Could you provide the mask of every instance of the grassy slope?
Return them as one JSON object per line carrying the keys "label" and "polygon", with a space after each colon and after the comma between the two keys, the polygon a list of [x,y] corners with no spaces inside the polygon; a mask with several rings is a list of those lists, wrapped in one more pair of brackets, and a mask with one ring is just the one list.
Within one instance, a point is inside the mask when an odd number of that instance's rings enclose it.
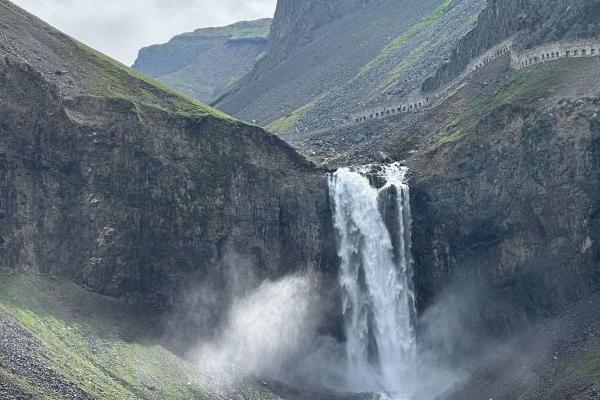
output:
{"label": "grassy slope", "polygon": [[[443,16],[449,10],[452,5],[454,0],[442,0],[441,4],[432,12],[414,24],[405,32],[391,41],[376,57],[372,59],[359,70],[358,75],[363,75],[380,65],[389,58],[393,56],[398,52],[412,39],[422,32],[429,28]],[[295,126],[296,122],[313,109],[319,105],[319,101],[336,88],[332,88],[321,94],[310,102],[282,116],[269,124],[266,128],[270,131],[278,134],[288,132]],[[425,53],[426,48],[433,42],[438,42],[446,38],[441,37],[427,40],[391,71],[387,73],[386,79],[381,84],[380,89],[383,93],[395,84],[397,79],[406,68],[421,59]]]}
{"label": "grassy slope", "polygon": [[361,69],[361,73],[365,73],[382,63],[386,59],[398,51],[410,40],[426,29],[430,27],[444,15],[450,8],[454,0],[443,0],[441,4],[429,15],[423,18],[401,35],[390,42],[375,58],[370,61]]}
{"label": "grassy slope", "polygon": [[87,88],[93,95],[123,98],[145,105],[181,115],[195,117],[213,116],[225,120],[232,120],[229,116],[198,101],[178,92],[167,85],[151,78],[79,42],[73,40],[81,52],[83,59],[95,67],[89,70],[91,80]]}
{"label": "grassy slope", "polygon": [[505,105],[526,105],[545,97],[558,86],[567,82],[579,68],[584,68],[597,60],[591,59],[572,59],[570,60],[563,60],[517,71],[512,71],[507,80],[493,90],[492,94],[485,96],[475,97],[458,117],[453,120],[439,135],[433,145],[433,148],[445,143],[451,143],[461,139],[470,133],[474,132],[475,128],[479,122],[496,110]]}
{"label": "grassy slope", "polygon": [[[230,42],[240,41],[248,39],[262,39],[267,40],[270,32],[271,24],[271,19],[264,19],[254,21],[238,23],[224,27],[199,29],[193,32],[185,33],[177,36],[168,44],[155,46],[170,46],[172,42],[178,39],[185,39],[182,44],[173,44],[173,46],[180,46],[185,47],[195,40],[201,41],[208,38],[221,38]],[[158,84],[164,86],[171,86],[177,90],[181,90],[188,93],[200,92],[198,85],[202,85],[203,79],[197,66],[193,61],[192,63],[178,70],[165,75],[157,76],[155,78],[164,84]],[[239,76],[232,76],[229,81],[224,85],[228,87],[244,76],[246,71]],[[255,62],[259,60],[263,53],[256,58]]]}
{"label": "grassy slope", "polygon": [[318,105],[319,100],[325,96],[329,92],[326,92],[305,105],[291,112],[284,115],[278,119],[267,125],[266,129],[272,132],[279,133],[283,133],[291,131],[300,118],[307,114],[312,109]]}
{"label": "grassy slope", "polygon": [[[151,311],[136,308],[125,303],[90,292],[72,283],[53,277],[22,272],[16,273],[0,270],[0,322],[7,318],[13,320],[26,332],[27,340],[33,340],[34,346],[22,347],[14,354],[0,350],[0,383],[7,383],[36,398],[47,400],[64,398],[54,390],[59,380],[75,390],[79,389],[89,397],[95,399],[127,400],[132,399],[165,400],[209,400],[218,397],[206,386],[215,384],[199,374],[192,364],[171,351],[158,339],[162,334],[158,329],[159,324]],[[279,399],[267,388],[247,378],[230,396],[254,400]],[[31,367],[22,368],[23,359],[30,357],[42,368]],[[39,371],[49,371],[41,377]]]}
{"label": "grassy slope", "polygon": [[[119,303],[88,292],[73,284],[49,279],[41,276],[0,273],[0,313],[14,318],[32,337],[41,350],[36,360],[93,398],[128,399],[205,399],[210,398],[202,390],[191,365],[152,340],[152,321],[140,321],[133,312]],[[25,392],[53,399],[53,394],[36,385],[31,376],[12,371],[10,363],[1,362],[0,374],[12,381]]]}
{"label": "grassy slope", "polygon": [[258,20],[241,22],[222,27],[210,28],[202,28],[195,31],[179,35],[176,37],[227,37],[233,40],[253,38],[260,38],[267,39],[269,35],[271,27],[271,19],[267,18]]}
{"label": "grassy slope", "polygon": [[[131,101],[135,104],[156,108],[175,114],[192,117],[205,117],[210,116],[227,121],[233,120],[228,115],[210,107],[136,71],[64,34],[36,17],[7,1],[0,1],[0,24],[7,25],[7,33],[18,39],[3,41],[0,35],[0,56],[5,55],[16,58],[20,61],[29,63],[38,71],[45,72],[47,77],[58,83],[67,96],[82,94],[122,98]],[[65,68],[66,77],[73,76],[73,84],[65,84],[66,79],[55,73],[58,69]],[[73,87],[77,88],[77,92],[71,93]]]}

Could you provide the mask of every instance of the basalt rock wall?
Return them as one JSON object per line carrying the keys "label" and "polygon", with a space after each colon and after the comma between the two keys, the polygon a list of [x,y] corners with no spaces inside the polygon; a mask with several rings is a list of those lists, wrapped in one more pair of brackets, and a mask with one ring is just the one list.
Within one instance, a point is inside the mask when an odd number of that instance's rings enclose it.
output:
{"label": "basalt rock wall", "polygon": [[450,146],[442,146],[416,161],[411,185],[414,222],[414,242],[416,281],[420,309],[424,310],[448,290],[453,290],[465,298],[471,293],[476,300],[472,310],[493,335],[504,334],[509,335],[526,321],[551,314],[600,290],[600,191],[597,186],[600,179],[600,121],[598,117],[598,99],[580,102],[566,102],[543,111],[530,106],[504,105],[481,121],[471,136]]}
{"label": "basalt rock wall", "polygon": [[[113,61],[78,44],[8,2],[0,1],[0,24],[6,28],[0,33],[0,269],[21,269],[63,276],[101,294],[138,300],[163,308],[202,304],[218,315],[226,305],[227,294],[245,285],[252,286],[252,279],[274,278],[297,271],[332,272],[336,259],[325,171],[316,168],[278,138],[257,127],[244,125],[207,107],[160,88]],[[42,62],[35,58],[44,53]]]}

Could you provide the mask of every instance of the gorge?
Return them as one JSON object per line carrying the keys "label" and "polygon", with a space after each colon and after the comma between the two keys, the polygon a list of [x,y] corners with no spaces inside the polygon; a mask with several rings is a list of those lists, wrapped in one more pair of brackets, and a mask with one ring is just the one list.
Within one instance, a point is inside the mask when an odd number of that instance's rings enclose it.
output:
{"label": "gorge", "polygon": [[69,37],[7,0],[0,0],[0,399],[403,400],[595,400],[600,398],[600,189],[600,1],[591,0],[279,0],[274,17],[180,34],[167,43],[143,48],[131,69]]}

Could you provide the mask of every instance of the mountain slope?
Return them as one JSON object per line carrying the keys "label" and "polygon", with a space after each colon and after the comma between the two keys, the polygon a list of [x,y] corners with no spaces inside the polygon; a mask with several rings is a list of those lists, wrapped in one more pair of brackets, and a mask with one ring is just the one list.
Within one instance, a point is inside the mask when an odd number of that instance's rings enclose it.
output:
{"label": "mountain slope", "polygon": [[[0,4],[0,217],[0,268],[31,270],[62,275],[103,294],[141,299],[160,308],[176,308],[200,282],[217,289],[227,284],[229,269],[240,266],[230,261],[233,256],[243,258],[248,273],[271,278],[292,270],[326,268],[327,236],[330,229],[326,176],[282,141],[258,128],[244,125],[219,112],[164,87],[69,38],[4,0]],[[215,298],[218,308],[227,307],[227,298]]]}
{"label": "mountain slope", "polygon": [[[485,2],[477,0],[438,0],[416,1],[411,0],[389,1],[356,1],[347,3],[338,14],[332,14],[326,1],[298,2],[280,1],[273,25],[271,44],[266,57],[259,62],[251,73],[234,87],[231,92],[214,105],[243,119],[254,120],[276,132],[300,131],[337,126],[345,121],[349,113],[361,110],[368,105],[406,97],[419,88],[423,80],[433,72],[459,39],[471,29]],[[330,16],[321,22],[321,15]],[[313,19],[322,23],[313,25]]]}
{"label": "mountain slope", "polygon": [[141,49],[135,62],[133,68],[173,87],[178,90],[202,101],[208,102],[216,97],[236,80],[241,78],[251,70],[257,60],[267,48],[267,39],[271,24],[271,18],[252,21],[246,21],[219,28],[205,28],[176,36],[166,44],[156,45]]}
{"label": "mountain slope", "polygon": [[[538,63],[519,70],[512,67],[507,52],[462,79],[440,103],[419,112],[403,113],[353,126],[346,126],[323,131],[279,135],[307,154],[331,167],[385,160],[403,160],[411,170],[411,203],[413,214],[413,245],[418,303],[424,313],[450,289],[462,294],[472,290],[480,294],[470,314],[478,323],[476,331],[487,335],[508,337],[529,321],[557,313],[564,307],[587,298],[600,290],[600,239],[598,227],[600,170],[598,160],[598,115],[600,111],[600,58],[562,58]],[[596,0],[573,2],[515,1],[489,3],[472,32],[457,42],[456,49],[439,71],[463,71],[455,64],[472,62],[463,54],[480,55],[494,45],[516,34],[513,45],[517,52],[555,40],[594,37],[599,16]],[[523,17],[522,25],[515,26],[515,14]]]}

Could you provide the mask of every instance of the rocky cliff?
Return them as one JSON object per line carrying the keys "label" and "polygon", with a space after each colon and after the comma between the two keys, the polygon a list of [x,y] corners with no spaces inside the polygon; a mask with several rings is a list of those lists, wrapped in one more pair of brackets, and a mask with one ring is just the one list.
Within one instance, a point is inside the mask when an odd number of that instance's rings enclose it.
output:
{"label": "rocky cliff", "polygon": [[[596,214],[600,198],[596,188],[599,177],[595,157],[596,147],[595,130],[600,88],[596,78],[600,71],[598,58],[555,61],[517,71],[513,70],[507,54],[467,77],[449,97],[440,104],[417,113],[407,113],[354,126],[306,134],[299,133],[280,135],[307,154],[332,167],[386,160],[405,160],[412,172],[417,295],[420,311],[425,311],[450,287],[476,288],[484,294],[473,314],[484,321],[485,331],[495,335],[510,334],[525,321],[553,313],[599,290]],[[483,49],[516,34],[518,47],[524,48],[560,38],[589,37],[598,21],[595,1],[559,2],[490,2],[472,31],[458,42],[450,66],[475,48]]]}
{"label": "rocky cliff", "polygon": [[[421,309],[426,310],[450,293],[471,303],[463,320],[478,337],[499,337],[518,345],[494,347],[493,361],[489,360],[448,398],[455,399],[483,397],[512,399],[521,396],[533,399],[592,399],[598,396],[598,336],[590,333],[597,330],[597,294],[600,290],[599,204],[598,116],[600,112],[600,87],[596,78],[600,70],[598,60],[567,60],[514,73],[507,69],[507,64],[487,68],[440,108],[418,120],[426,128],[419,133],[425,136],[428,129],[438,130],[411,160],[414,227],[415,280]],[[550,318],[534,331],[522,332],[530,323]],[[495,82],[483,87],[481,81]],[[427,118],[438,119],[431,124]]]}
{"label": "rocky cliff", "polygon": [[199,29],[193,32],[178,35],[165,44],[155,45],[141,49],[133,67],[134,68],[187,94],[202,101],[209,102],[217,97],[230,85],[248,73],[267,48],[271,19],[261,19],[261,20],[241,22],[224,27]]}
{"label": "rocky cliff", "polygon": [[[134,298],[161,307],[180,306],[189,289],[225,287],[230,269],[264,278],[302,269],[326,270],[330,265],[331,242],[327,237],[331,228],[325,174],[297,154],[290,146],[259,128],[244,125],[216,111],[165,88],[64,35],[4,0],[0,2],[0,253],[0,268],[37,271],[66,277],[104,295]],[[227,299],[216,296],[214,303],[223,308]]]}
{"label": "rocky cliff", "polygon": [[274,65],[282,61],[305,44],[315,39],[318,29],[336,20],[349,13],[355,12],[362,8],[371,7],[382,0],[335,0],[326,2],[318,0],[301,1],[297,0],[284,0],[278,1],[272,28],[269,38],[269,51],[268,60],[263,61],[263,68],[269,64]]}

